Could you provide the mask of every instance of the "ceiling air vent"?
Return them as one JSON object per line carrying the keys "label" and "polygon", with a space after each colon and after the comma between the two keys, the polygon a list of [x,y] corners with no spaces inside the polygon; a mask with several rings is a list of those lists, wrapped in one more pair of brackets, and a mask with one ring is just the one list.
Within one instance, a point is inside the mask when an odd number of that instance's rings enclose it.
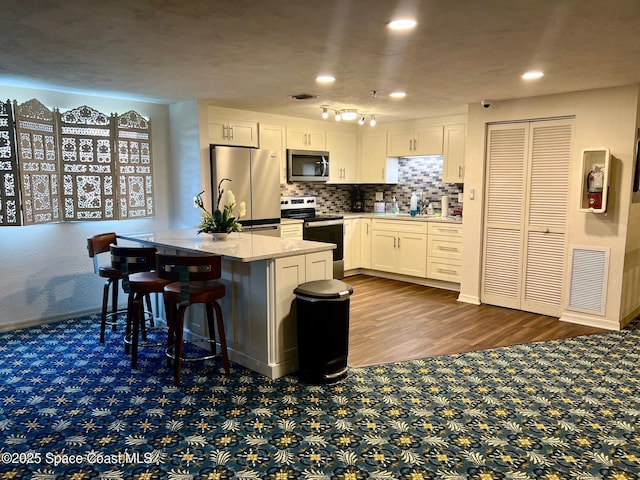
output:
{"label": "ceiling air vent", "polygon": [[305,100],[314,99],[318,98],[318,96],[313,94],[305,93],[299,93],[301,94],[290,95],[289,98],[297,100]]}

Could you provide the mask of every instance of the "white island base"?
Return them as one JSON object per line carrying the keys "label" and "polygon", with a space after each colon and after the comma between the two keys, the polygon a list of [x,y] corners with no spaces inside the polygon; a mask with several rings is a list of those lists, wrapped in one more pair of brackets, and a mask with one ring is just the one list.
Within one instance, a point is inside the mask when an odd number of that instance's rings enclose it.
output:
{"label": "white island base", "polygon": [[[247,234],[234,234],[226,241],[208,241],[195,235],[194,230],[137,235],[121,235],[120,238],[155,246],[161,251],[184,254],[207,253],[217,253],[223,256],[221,281],[226,286],[226,295],[220,302],[223,312],[228,353],[231,361],[274,379],[297,371],[297,324],[294,289],[300,284],[314,280],[331,279],[333,274],[332,255],[333,244],[267,237]],[[188,336],[209,337],[203,307],[197,304],[189,309],[187,320]]]}
{"label": "white island base", "polygon": [[228,350],[230,359],[235,362],[272,378],[276,378],[297,371],[297,324],[294,290],[297,286],[308,281],[332,278],[332,255],[329,251],[244,263],[224,260],[222,280],[227,289],[227,295],[220,301],[224,316]]}

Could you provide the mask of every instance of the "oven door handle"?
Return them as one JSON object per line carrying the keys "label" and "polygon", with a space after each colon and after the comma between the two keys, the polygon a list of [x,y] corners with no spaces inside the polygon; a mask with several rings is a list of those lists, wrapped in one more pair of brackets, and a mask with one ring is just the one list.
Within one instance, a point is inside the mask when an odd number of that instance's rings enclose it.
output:
{"label": "oven door handle", "polygon": [[343,221],[337,220],[327,220],[325,221],[304,222],[304,227],[307,228],[312,228],[319,227],[332,226],[343,225],[344,223]]}

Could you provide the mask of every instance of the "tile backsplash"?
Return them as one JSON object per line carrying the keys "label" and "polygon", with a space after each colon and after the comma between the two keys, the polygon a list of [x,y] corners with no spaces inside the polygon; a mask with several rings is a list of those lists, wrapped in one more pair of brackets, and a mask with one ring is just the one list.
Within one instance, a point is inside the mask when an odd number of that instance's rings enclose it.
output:
{"label": "tile backsplash", "polygon": [[441,211],[441,197],[447,194],[449,198],[449,209],[459,208],[463,205],[458,202],[458,194],[462,192],[462,185],[443,183],[442,178],[443,161],[441,156],[427,156],[429,157],[399,158],[399,181],[397,185],[347,185],[327,184],[320,182],[298,182],[281,185],[281,196],[316,196],[317,200],[319,213],[324,214],[350,211],[350,193],[355,187],[359,187],[364,193],[366,212],[373,212],[376,192],[383,192],[384,201],[390,203],[394,194],[397,199],[401,213],[407,213],[410,208],[411,194],[415,193],[427,203],[432,203],[436,213]]}

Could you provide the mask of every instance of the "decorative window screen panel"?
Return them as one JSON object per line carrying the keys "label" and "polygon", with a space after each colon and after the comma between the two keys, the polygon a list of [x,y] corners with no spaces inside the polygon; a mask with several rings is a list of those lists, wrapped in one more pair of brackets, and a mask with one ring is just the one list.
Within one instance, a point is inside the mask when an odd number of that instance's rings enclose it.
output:
{"label": "decorative window screen panel", "polygon": [[115,203],[116,195],[114,182],[115,176],[111,137],[112,127],[112,118],[86,105],[60,114],[60,137],[62,161],[62,191],[64,220],[107,220],[116,219],[117,213]]}
{"label": "decorative window screen panel", "polygon": [[152,216],[154,212],[152,167],[151,156],[151,131],[150,122],[133,110],[117,117],[116,130],[117,159],[116,161],[118,189],[117,196],[119,209],[118,214],[120,219],[147,217]]}
{"label": "decorative window screen panel", "polygon": [[16,120],[16,132],[20,162],[20,174],[22,193],[22,203],[23,221],[24,225],[46,223],[60,220],[59,161],[54,113],[37,100],[33,99],[19,105],[14,101]]}
{"label": "decorative window screen panel", "polygon": [[17,161],[14,132],[14,120],[11,106],[11,102],[8,99],[7,102],[0,102],[0,225],[9,226],[17,226],[21,225],[20,204],[20,198]]}

